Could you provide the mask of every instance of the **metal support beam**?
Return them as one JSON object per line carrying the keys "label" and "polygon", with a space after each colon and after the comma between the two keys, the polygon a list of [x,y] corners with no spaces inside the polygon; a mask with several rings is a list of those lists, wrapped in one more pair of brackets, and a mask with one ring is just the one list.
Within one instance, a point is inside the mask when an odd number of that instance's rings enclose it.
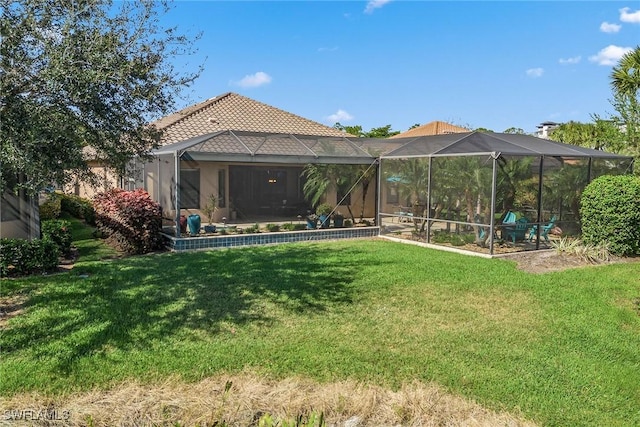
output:
{"label": "metal support beam", "polygon": [[500,155],[499,153],[493,155],[492,168],[492,186],[491,195],[490,224],[489,249],[490,255],[494,255],[494,247],[495,225],[495,211],[496,207],[497,187],[497,162]]}
{"label": "metal support beam", "polygon": [[381,163],[380,159],[376,159],[376,178],[375,201],[375,212],[374,216],[375,220],[375,225],[379,227],[379,231],[381,228],[381,220],[380,216],[381,206],[381,199],[380,195],[381,187]]}
{"label": "metal support beam", "polygon": [[536,221],[538,224],[536,228],[536,250],[538,250],[540,246],[540,233],[542,224],[543,196],[543,182],[544,160],[544,156],[540,157],[539,173],[538,196],[537,205],[538,203],[538,210],[537,217]]}
{"label": "metal support beam", "polygon": [[429,168],[428,172],[427,191],[427,201],[426,206],[427,212],[427,216],[426,243],[430,243],[431,219],[431,199],[432,193],[431,195],[432,169],[433,157],[429,157]]}
{"label": "metal support beam", "polygon": [[176,230],[175,233],[176,237],[180,237],[180,210],[181,212],[180,203],[180,154],[177,150],[174,154],[174,159],[175,163],[174,167],[175,181],[175,218],[175,226]]}

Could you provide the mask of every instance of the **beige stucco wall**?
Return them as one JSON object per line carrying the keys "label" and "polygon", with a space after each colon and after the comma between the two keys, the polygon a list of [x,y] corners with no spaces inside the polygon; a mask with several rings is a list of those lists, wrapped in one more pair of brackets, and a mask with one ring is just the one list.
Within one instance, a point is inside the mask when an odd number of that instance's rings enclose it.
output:
{"label": "beige stucco wall", "polygon": [[[147,192],[162,206],[164,218],[175,219],[175,196],[174,192],[175,178],[175,160],[173,156],[161,156],[156,160],[144,166],[144,185]],[[223,217],[230,218],[229,206],[228,169],[228,164],[223,163],[207,162],[181,161],[180,169],[200,169],[200,208],[204,207],[210,194],[218,195],[218,170],[225,170],[225,207],[218,208],[214,216],[214,222],[221,222]],[[181,209],[181,215],[199,214],[204,222],[209,222],[201,209]]]}
{"label": "beige stucco wall", "polygon": [[97,162],[89,162],[89,166],[92,172],[96,174],[98,181],[95,186],[88,182],[77,179],[74,179],[68,184],[63,187],[63,191],[68,194],[73,194],[84,198],[91,199],[97,194],[113,188],[118,188],[120,183],[119,177],[109,169]]}

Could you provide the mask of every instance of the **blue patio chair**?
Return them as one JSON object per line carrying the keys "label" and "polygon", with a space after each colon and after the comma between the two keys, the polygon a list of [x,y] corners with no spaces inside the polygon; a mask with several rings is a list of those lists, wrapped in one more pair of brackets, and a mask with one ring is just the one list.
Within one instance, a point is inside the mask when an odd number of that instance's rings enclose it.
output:
{"label": "blue patio chair", "polygon": [[[551,219],[549,223],[542,227],[541,231],[540,232],[540,237],[543,237],[548,244],[549,241],[548,234],[555,226],[556,218],[555,214]],[[535,236],[537,235],[538,225],[534,225],[529,233],[528,240],[532,241]]]}
{"label": "blue patio chair", "polygon": [[510,210],[504,214],[502,221],[503,224],[506,224],[515,223],[517,218],[516,213]]}
{"label": "blue patio chair", "polygon": [[507,240],[511,240],[515,246],[516,241],[522,241],[526,239],[526,233],[529,227],[529,223],[527,217],[522,217],[510,225],[503,226],[503,237]]}

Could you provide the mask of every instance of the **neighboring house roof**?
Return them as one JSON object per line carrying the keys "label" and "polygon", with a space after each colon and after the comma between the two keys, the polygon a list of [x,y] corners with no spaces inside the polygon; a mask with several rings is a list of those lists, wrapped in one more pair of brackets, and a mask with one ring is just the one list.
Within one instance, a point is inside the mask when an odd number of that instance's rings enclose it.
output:
{"label": "neighboring house roof", "polygon": [[390,137],[390,139],[437,135],[457,133],[465,133],[470,132],[470,130],[462,127],[457,126],[441,121],[434,121],[424,125],[414,128],[402,133]]}
{"label": "neighboring house roof", "polygon": [[348,136],[345,132],[296,115],[235,93],[230,92],[185,108],[177,112],[151,123],[163,132],[162,145],[186,140],[191,138],[216,132],[230,130],[256,132],[311,135],[318,136]]}

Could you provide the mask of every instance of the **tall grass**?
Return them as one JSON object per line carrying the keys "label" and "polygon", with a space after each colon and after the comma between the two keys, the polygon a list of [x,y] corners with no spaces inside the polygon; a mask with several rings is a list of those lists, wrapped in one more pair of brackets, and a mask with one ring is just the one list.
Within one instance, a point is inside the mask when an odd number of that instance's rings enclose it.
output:
{"label": "tall grass", "polygon": [[383,241],[358,241],[297,244],[268,247],[134,257],[100,263],[79,263],[71,273],[3,282],[3,294],[28,293],[24,314],[11,320],[0,338],[2,349],[0,393],[7,396],[28,390],[55,395],[76,391],[110,387],[124,381],[156,382],[176,375],[189,382],[224,373],[254,371],[279,380],[297,375],[323,382],[350,380],[397,389],[415,380],[438,383],[450,390],[496,410],[521,411],[526,417],[545,425],[638,425],[640,393],[640,319],[633,305],[640,292],[637,263],[590,267],[536,276],[517,270],[511,261],[476,258]]}

